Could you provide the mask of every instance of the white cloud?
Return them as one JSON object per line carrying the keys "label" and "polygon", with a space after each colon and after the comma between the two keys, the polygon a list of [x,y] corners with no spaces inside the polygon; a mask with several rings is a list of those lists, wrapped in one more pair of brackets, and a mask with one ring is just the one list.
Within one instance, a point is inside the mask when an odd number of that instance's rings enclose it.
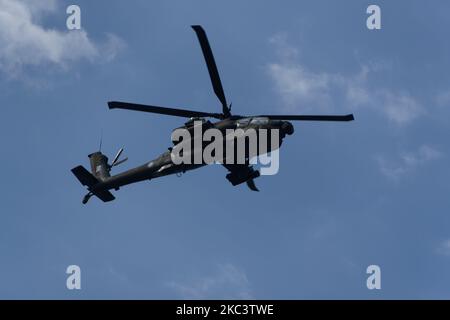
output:
{"label": "white cloud", "polygon": [[436,101],[438,105],[438,106],[442,107],[449,106],[450,104],[450,90],[445,91],[441,92],[436,96]]}
{"label": "white cloud", "polygon": [[446,256],[450,256],[450,239],[444,241],[437,247],[436,251],[438,254]]}
{"label": "white cloud", "polygon": [[344,89],[345,93],[345,101],[350,107],[355,108],[362,106],[366,106],[371,104],[371,95],[367,87],[367,80],[369,73],[372,69],[367,66],[362,66],[359,73],[351,77],[347,77],[340,76],[339,80]]}
{"label": "white cloud", "polygon": [[218,266],[215,274],[197,279],[191,283],[186,284],[182,284],[174,282],[170,282],[168,285],[172,288],[184,299],[252,299],[252,295],[250,289],[250,285],[246,275],[243,271],[231,264],[223,264]]}
{"label": "white cloud", "polygon": [[396,160],[388,159],[387,157],[380,155],[376,157],[379,167],[381,173],[390,179],[397,181],[410,172],[411,172],[431,161],[438,159],[442,156],[442,153],[436,149],[430,146],[426,145],[422,145],[416,152],[402,152]]}
{"label": "white cloud", "polygon": [[120,51],[122,51],[125,47],[126,46],[124,41],[120,38],[114,34],[110,33],[106,33],[106,41],[103,43],[98,45],[98,50],[104,60],[104,61],[108,62],[114,59]]}
{"label": "white cloud", "polygon": [[411,122],[424,113],[424,111],[420,104],[412,97],[408,94],[394,94],[388,91],[384,91],[380,94],[382,94],[383,108],[384,112],[388,119],[397,123],[401,125],[407,124]]}
{"label": "white cloud", "polygon": [[308,71],[300,65],[274,64],[269,64],[269,71],[275,82],[276,88],[282,97],[285,103],[289,106],[301,105],[303,109],[308,109],[312,106],[324,108],[330,104],[330,99],[328,89],[330,82],[330,77],[326,74],[316,74]]}
{"label": "white cloud", "polygon": [[290,45],[287,40],[287,35],[285,34],[281,34],[281,33],[273,36],[269,38],[269,43],[273,45],[273,46],[276,50],[278,56],[283,58],[284,59],[298,58],[299,53],[298,49]]}
{"label": "white cloud", "polygon": [[55,10],[57,7],[57,0],[38,0],[40,1],[32,0],[19,0],[14,2],[21,2],[25,4],[33,14],[34,16],[38,16],[38,17],[44,12],[50,10]]}
{"label": "white cloud", "polygon": [[371,74],[380,70],[380,66],[372,64],[368,65],[362,65],[360,69],[356,74],[344,75],[335,73],[317,72],[312,71],[298,61],[298,51],[287,43],[285,35],[272,37],[269,41],[274,47],[281,62],[268,64],[266,69],[274,82],[276,91],[290,109],[296,108],[300,112],[316,110],[332,110],[336,108],[336,101],[342,102],[343,107],[350,111],[357,109],[361,110],[365,108],[380,113],[393,123],[399,125],[405,125],[411,122],[424,113],[424,109],[416,99],[406,92],[394,92],[386,88],[372,88],[369,84],[369,79]]}
{"label": "white cloud", "polygon": [[[45,28],[38,23],[43,16],[56,12],[57,8],[56,1],[52,0],[35,1],[29,0],[0,0],[0,71],[11,76],[18,76],[26,67],[35,66],[56,66],[64,69],[69,67],[71,63],[81,60],[92,61],[96,60],[105,61],[114,57],[124,44],[117,36],[109,35],[104,43],[97,44],[91,40],[84,29],[75,31],[50,29]],[[59,14],[65,14],[65,10],[58,9]]]}

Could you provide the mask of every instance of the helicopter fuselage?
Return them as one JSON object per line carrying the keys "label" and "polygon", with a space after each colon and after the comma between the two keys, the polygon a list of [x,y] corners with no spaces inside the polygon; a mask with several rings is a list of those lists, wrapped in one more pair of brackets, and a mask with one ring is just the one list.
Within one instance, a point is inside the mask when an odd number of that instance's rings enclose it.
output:
{"label": "helicopter fuselage", "polygon": [[[262,117],[236,117],[236,119],[225,119],[214,123],[200,119],[192,119],[185,124],[186,125],[175,130],[183,129],[191,132],[191,140],[181,142],[191,146],[191,153],[199,152],[194,150],[195,147],[194,136],[195,125],[200,125],[203,132],[209,129],[217,129],[223,133],[224,140],[224,144],[227,136],[227,131],[241,129],[246,133],[250,130],[255,130],[258,146],[261,138],[258,133],[263,129],[268,133],[265,136],[268,140],[266,144],[269,147],[262,152],[266,153],[272,151],[271,146],[273,145],[270,140],[272,130],[278,130],[279,141],[275,146],[281,146],[282,141],[286,135],[293,134],[294,130],[292,125],[289,121],[276,120],[272,120]],[[171,158],[172,146],[168,150],[156,158],[142,165],[112,176],[106,178],[94,186],[93,190],[103,190],[118,189],[122,186],[137,182],[156,178],[173,174],[180,174],[210,164],[204,161],[200,163],[187,163],[175,164]],[[249,147],[245,149],[245,160],[247,165],[251,157],[262,155],[260,148],[256,148],[256,154],[252,153]],[[224,146],[224,157],[217,162],[225,163],[227,159],[226,147]],[[202,140],[201,148],[200,152],[203,152],[209,142]],[[236,143],[232,154],[236,155]]]}

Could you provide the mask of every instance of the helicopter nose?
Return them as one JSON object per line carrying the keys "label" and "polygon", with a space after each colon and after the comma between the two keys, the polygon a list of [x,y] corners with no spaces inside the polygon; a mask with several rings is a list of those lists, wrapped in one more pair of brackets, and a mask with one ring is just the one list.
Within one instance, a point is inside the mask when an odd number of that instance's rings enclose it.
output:
{"label": "helicopter nose", "polygon": [[284,121],[282,125],[281,124],[281,129],[284,133],[288,135],[292,135],[294,132],[294,126],[289,122],[288,121]]}

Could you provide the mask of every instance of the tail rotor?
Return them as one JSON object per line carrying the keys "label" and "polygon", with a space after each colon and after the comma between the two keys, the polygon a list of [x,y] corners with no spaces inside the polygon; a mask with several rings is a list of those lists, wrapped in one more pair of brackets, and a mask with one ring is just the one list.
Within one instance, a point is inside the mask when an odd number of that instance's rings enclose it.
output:
{"label": "tail rotor", "polygon": [[113,169],[112,168],[112,167],[117,166],[127,161],[128,159],[128,157],[124,158],[125,159],[119,160],[119,159],[124,150],[124,148],[120,148],[118,152],[116,154],[111,164],[108,164],[109,170]]}

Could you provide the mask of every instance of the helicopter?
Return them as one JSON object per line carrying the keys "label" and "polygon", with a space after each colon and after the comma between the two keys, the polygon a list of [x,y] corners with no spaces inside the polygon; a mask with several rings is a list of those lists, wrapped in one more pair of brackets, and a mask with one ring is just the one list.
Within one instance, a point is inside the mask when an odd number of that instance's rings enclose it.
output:
{"label": "helicopter", "polygon": [[[193,132],[196,128],[207,129],[215,129],[224,133],[228,130],[240,128],[245,132],[251,129],[259,132],[266,130],[277,133],[278,144],[274,148],[279,148],[284,138],[294,133],[294,127],[291,121],[350,121],[354,120],[353,114],[341,115],[268,115],[244,116],[231,113],[231,106],[227,102],[213,54],[205,30],[199,25],[193,25],[192,27],[196,34],[205,60],[214,92],[221,104],[222,108],[221,113],[215,113],[132,103],[117,101],[108,102],[109,109],[122,109],[180,117],[189,119],[182,127],[178,128]],[[181,174],[208,164],[204,161],[197,163],[174,163],[172,150],[180,143],[172,140],[174,147],[170,147],[158,157],[144,164],[111,176],[111,169],[123,163],[129,158],[120,159],[124,149],[120,148],[110,164],[108,157],[100,151],[94,152],[88,155],[92,172],[80,165],[70,170],[83,186],[87,187],[88,192],[82,200],[83,205],[87,203],[91,197],[95,196],[104,202],[113,201],[115,197],[110,190],[118,190],[123,186],[146,180],[151,180],[156,178],[173,174]],[[250,190],[259,191],[255,184],[254,180],[260,176],[260,172],[254,168],[250,159],[253,155],[257,156],[275,150],[271,148],[262,150],[258,148],[255,154],[245,153],[243,163],[228,163],[224,161],[217,161],[229,171],[225,178],[234,186],[246,183]],[[216,123],[207,119],[218,119]],[[206,148],[203,143],[200,148]]]}

